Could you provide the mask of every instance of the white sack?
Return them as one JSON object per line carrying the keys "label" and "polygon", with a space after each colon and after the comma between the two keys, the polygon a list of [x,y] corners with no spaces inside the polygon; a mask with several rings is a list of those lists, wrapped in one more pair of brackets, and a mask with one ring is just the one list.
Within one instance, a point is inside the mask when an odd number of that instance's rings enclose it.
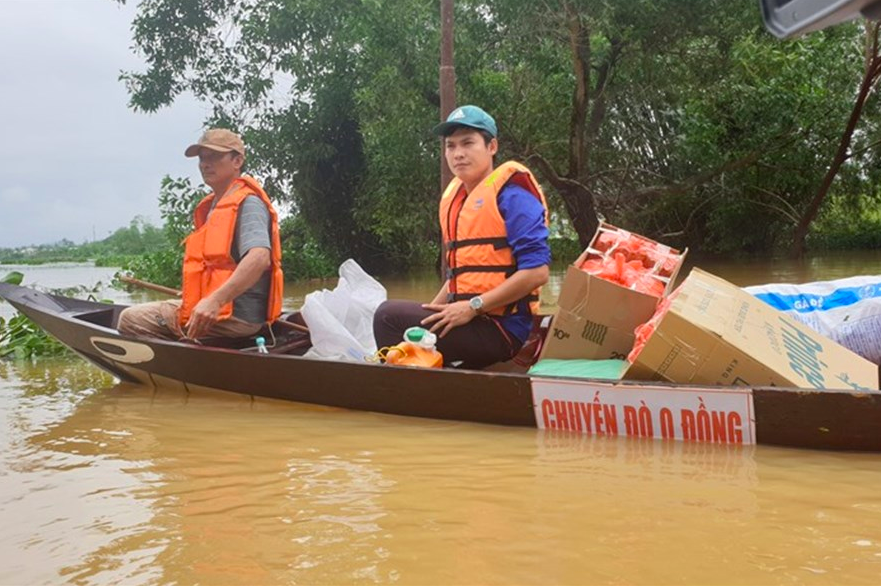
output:
{"label": "white sack", "polygon": [[373,333],[373,317],[377,308],[387,297],[386,289],[368,274],[352,259],[348,259],[339,268],[339,281],[337,287],[331,291],[326,289],[307,294],[301,313],[310,330],[312,347],[306,354],[307,357],[361,362],[375,354],[376,348]]}
{"label": "white sack", "polygon": [[877,364],[881,364],[881,276],[861,276],[837,280],[802,284],[774,284],[746,287],[746,291],[779,310],[783,311],[819,333],[826,336],[852,351]]}

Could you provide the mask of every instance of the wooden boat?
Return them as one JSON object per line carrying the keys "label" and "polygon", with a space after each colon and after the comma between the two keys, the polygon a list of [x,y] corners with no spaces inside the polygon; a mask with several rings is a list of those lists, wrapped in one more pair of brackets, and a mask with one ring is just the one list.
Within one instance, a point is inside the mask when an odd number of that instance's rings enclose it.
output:
{"label": "wooden boat", "polygon": [[427,369],[313,359],[301,356],[309,346],[307,334],[285,327],[268,355],[257,352],[252,340],[217,341],[217,345],[126,338],[113,328],[123,306],[73,299],[0,282],[0,296],[82,357],[122,380],[150,385],[182,385],[188,389],[197,386],[262,397],[392,414],[513,426],[536,427],[568,432],[735,444],[754,443],[817,449],[881,451],[881,391],[724,387],[714,388],[631,381],[614,382],[560,377],[537,377],[521,372]]}

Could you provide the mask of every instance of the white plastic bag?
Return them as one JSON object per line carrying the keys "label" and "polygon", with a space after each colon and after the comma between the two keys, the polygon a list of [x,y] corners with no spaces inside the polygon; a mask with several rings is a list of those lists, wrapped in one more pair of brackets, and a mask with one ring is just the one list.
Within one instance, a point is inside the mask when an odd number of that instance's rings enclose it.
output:
{"label": "white plastic bag", "polygon": [[774,284],[746,287],[746,291],[779,310],[783,311],[812,329],[871,361],[881,365],[881,276],[861,276],[837,280],[802,284]]}
{"label": "white plastic bag", "polygon": [[376,348],[373,332],[373,317],[377,307],[387,298],[386,289],[368,274],[352,259],[348,259],[339,268],[339,283],[333,291],[325,289],[308,294],[301,309],[301,314],[310,329],[312,348],[306,353],[307,357],[360,362],[374,355]]}

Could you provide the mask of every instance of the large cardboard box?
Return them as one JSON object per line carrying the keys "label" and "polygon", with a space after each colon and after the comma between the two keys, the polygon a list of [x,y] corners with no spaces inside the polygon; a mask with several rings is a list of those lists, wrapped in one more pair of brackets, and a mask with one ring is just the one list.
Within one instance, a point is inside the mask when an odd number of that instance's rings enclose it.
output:
{"label": "large cardboard box", "polygon": [[[633,346],[635,338],[634,331],[637,326],[649,320],[655,311],[660,298],[630,289],[587,273],[579,268],[590,255],[597,255],[596,243],[601,233],[616,232],[631,234],[603,222],[592,240],[591,244],[568,269],[562,285],[557,309],[539,359],[573,359],[625,359]],[[633,233],[634,236],[668,251],[674,256],[675,263],[665,293],[671,291],[685,254]]]}
{"label": "large cardboard box", "polygon": [[755,387],[772,386],[865,390],[878,388],[878,370],[877,366],[766,304],[734,285],[701,270],[694,269],[673,298],[669,309],[660,319],[645,345],[623,377],[632,380],[660,380],[678,383]]}

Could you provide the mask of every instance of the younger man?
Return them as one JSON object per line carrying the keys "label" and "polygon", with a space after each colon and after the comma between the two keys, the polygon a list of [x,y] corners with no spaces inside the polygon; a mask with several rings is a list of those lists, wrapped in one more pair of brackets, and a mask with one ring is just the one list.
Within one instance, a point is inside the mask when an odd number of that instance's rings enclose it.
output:
{"label": "younger man", "polygon": [[527,168],[515,162],[506,162],[494,170],[494,155],[498,152],[497,127],[493,118],[478,106],[468,105],[455,109],[445,121],[432,131],[444,137],[444,149],[446,160],[455,176],[441,197],[439,215],[447,271],[446,280],[433,300],[426,304],[393,300],[381,304],[374,317],[374,334],[378,348],[392,346],[402,341],[403,333],[410,326],[421,325],[438,334],[438,350],[443,354],[445,366],[458,361],[465,368],[480,368],[514,357],[531,331],[532,317],[538,312],[540,287],[548,281],[550,257],[547,204],[537,180]]}

